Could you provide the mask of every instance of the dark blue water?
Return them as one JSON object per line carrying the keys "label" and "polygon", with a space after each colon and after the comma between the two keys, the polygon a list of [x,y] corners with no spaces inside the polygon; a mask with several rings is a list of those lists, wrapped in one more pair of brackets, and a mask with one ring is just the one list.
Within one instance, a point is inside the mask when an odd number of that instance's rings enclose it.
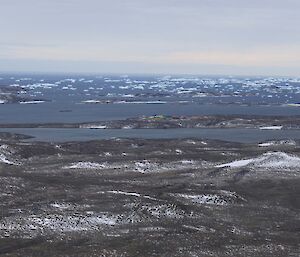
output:
{"label": "dark blue water", "polygon": [[64,142],[71,141],[79,141],[94,140],[116,138],[135,138],[158,139],[162,138],[166,139],[175,138],[187,138],[210,139],[246,143],[255,143],[270,140],[292,139],[295,140],[300,139],[300,130],[273,130],[269,131],[256,129],[199,129],[101,129],[97,130],[93,129],[58,129],[36,128],[27,129],[0,129],[0,132],[6,131],[14,133],[20,133],[33,136],[35,138],[28,140],[31,141]]}
{"label": "dark blue water", "polygon": [[[5,99],[6,89],[13,89],[15,96],[31,100],[45,100],[45,102],[37,104],[0,104],[0,123],[52,123],[56,122],[75,123],[108,120],[119,120],[129,118],[159,114],[179,116],[204,115],[232,115],[236,114],[245,115],[300,115],[300,107],[290,106],[289,104],[300,103],[300,79],[294,78],[239,77],[169,76],[132,76],[102,75],[64,75],[0,74],[0,103]],[[3,130],[36,136],[36,140],[57,141],[86,140],[116,137],[173,138],[193,137],[218,139],[232,141],[247,142],[286,138],[299,139],[299,131],[282,131],[232,130],[205,129],[155,130],[104,130],[32,129],[8,130]],[[89,104],[85,101],[102,101],[102,104]],[[156,100],[163,104],[153,104]],[[149,104],[140,104],[145,101]]]}
{"label": "dark blue water", "polygon": [[[287,104],[300,102],[300,79],[290,78],[284,78],[202,77],[143,76],[81,75],[64,75],[0,74],[0,88],[6,86],[13,88],[17,86],[22,89],[17,95],[30,99],[50,101],[39,104],[0,104],[0,123],[63,122],[81,122],[107,120],[122,119],[144,115],[162,114],[167,115],[211,115],[218,114],[222,115],[231,114],[266,115],[300,115],[300,108],[287,106]],[[163,101],[168,104],[116,104],[119,100],[128,102],[141,101],[147,102],[156,101]],[[109,101],[114,104],[83,104],[88,100],[98,100]]]}
{"label": "dark blue water", "polygon": [[69,123],[124,119],[132,117],[136,117],[146,115],[162,114],[167,115],[212,115],[217,114],[222,115],[235,114],[258,115],[300,115],[300,107],[266,106],[238,106],[234,105],[200,104],[130,104],[83,104],[61,103],[44,103],[42,104],[28,104],[24,105],[16,104],[12,104],[0,105],[0,123],[36,123],[59,122],[64,122]]}

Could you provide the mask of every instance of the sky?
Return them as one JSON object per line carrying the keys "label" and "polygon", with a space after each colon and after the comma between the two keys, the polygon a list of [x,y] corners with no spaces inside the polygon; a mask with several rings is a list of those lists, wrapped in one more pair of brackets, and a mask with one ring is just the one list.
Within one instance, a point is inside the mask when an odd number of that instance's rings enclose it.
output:
{"label": "sky", "polygon": [[136,73],[237,75],[300,76],[300,0],[128,0],[0,0],[0,71],[41,72]]}

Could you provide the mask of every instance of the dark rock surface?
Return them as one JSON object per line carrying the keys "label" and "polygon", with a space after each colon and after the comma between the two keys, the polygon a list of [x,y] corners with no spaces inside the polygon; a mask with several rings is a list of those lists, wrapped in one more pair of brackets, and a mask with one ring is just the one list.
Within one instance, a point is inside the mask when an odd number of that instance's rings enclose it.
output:
{"label": "dark rock surface", "polygon": [[270,144],[264,147],[253,144],[242,144],[209,140],[166,140],[117,139],[109,140],[57,144],[11,141],[1,144],[0,153],[0,256],[7,256],[183,256],[265,256],[299,256],[299,233],[300,155],[299,141],[292,144]]}

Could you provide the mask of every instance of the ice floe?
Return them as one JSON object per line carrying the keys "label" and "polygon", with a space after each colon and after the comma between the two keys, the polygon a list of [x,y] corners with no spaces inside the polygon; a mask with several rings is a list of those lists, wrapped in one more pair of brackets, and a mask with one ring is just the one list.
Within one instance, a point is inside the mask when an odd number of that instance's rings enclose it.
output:
{"label": "ice floe", "polygon": [[86,100],[81,102],[84,103],[90,103],[95,104],[103,102],[99,100],[90,99],[92,100]]}
{"label": "ice floe", "polygon": [[258,129],[263,130],[280,130],[284,127],[282,126],[263,126],[265,127],[261,127]]}
{"label": "ice floe", "polygon": [[[276,78],[272,77],[258,78],[242,78],[233,77],[229,78],[221,77],[185,77],[179,78],[171,76],[162,77],[155,77],[147,79],[136,79],[132,77],[121,77],[109,76],[105,77],[97,76],[90,76],[86,78],[67,78],[61,79],[55,82],[50,78],[45,77],[31,80],[14,78],[10,78],[14,84],[31,92],[36,96],[38,88],[43,94],[46,90],[51,89],[59,93],[71,91],[75,93],[67,97],[75,97],[76,101],[88,101],[86,103],[106,103],[107,98],[117,98],[112,100],[112,103],[118,104],[154,104],[171,103],[165,99],[171,97],[174,103],[190,103],[194,102],[209,103],[231,103],[231,101],[237,104],[253,104],[253,102],[266,105],[267,104],[298,106],[295,95],[300,93],[299,85],[300,79],[296,78]],[[96,95],[100,98],[90,102],[84,96],[92,96]],[[103,94],[99,94],[99,90],[103,90]],[[239,98],[232,101],[232,97]],[[124,98],[129,101],[120,101]],[[53,96],[58,94],[50,94]]]}
{"label": "ice floe", "polygon": [[80,128],[93,129],[105,129],[108,127],[105,125],[99,125],[87,124],[83,124],[79,126]]}
{"label": "ice floe", "polygon": [[35,100],[31,101],[21,101],[18,103],[23,104],[38,104],[43,103],[46,101],[38,100]]}

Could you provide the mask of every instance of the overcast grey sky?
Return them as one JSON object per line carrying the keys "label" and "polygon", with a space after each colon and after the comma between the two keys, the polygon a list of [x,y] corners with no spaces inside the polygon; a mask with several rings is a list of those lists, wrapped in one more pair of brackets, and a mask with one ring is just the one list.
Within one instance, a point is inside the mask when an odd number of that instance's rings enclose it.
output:
{"label": "overcast grey sky", "polygon": [[0,0],[0,71],[40,71],[82,72],[151,73],[170,73],[252,75],[291,75],[300,76],[300,0],[106,0]]}

